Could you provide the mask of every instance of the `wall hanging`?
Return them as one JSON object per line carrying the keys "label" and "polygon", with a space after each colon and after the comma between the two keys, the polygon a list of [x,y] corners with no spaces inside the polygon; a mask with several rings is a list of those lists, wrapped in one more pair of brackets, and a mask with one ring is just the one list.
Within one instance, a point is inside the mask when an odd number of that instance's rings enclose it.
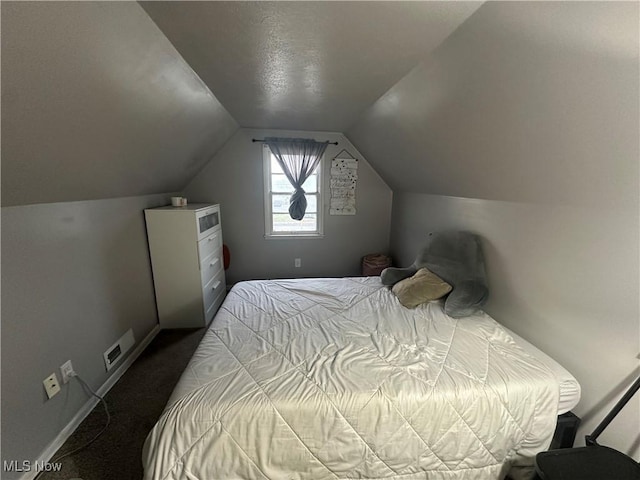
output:
{"label": "wall hanging", "polygon": [[356,215],[356,198],[355,194],[356,188],[358,160],[344,148],[331,162],[331,172],[330,187],[331,191],[330,208],[330,215]]}

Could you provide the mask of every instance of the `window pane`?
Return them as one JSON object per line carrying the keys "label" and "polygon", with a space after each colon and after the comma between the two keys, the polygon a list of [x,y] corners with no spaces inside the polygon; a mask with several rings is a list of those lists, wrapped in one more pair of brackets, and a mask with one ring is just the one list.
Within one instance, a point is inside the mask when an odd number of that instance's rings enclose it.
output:
{"label": "window pane", "polygon": [[271,173],[276,174],[276,173],[283,174],[285,174],[284,173],[278,162],[275,157],[271,153]]}
{"label": "window pane", "polygon": [[[274,174],[271,176],[272,184],[271,191],[279,193],[293,193],[294,190],[291,184],[284,174]],[[303,185],[303,189],[304,189],[306,193],[313,193],[317,192],[317,174],[313,174],[307,179]]]}
{"label": "window pane", "polygon": [[284,174],[274,174],[271,176],[272,184],[271,191],[281,193],[293,193],[294,190],[289,181]]}
{"label": "window pane", "polygon": [[273,215],[273,232],[313,232],[317,231],[317,214],[306,214],[302,221],[292,220],[288,213],[285,214],[277,213]]}
{"label": "window pane", "polygon": [[317,174],[313,174],[308,177],[308,179],[304,182],[303,187],[303,189],[308,193],[313,193],[317,192],[318,177]]}
{"label": "window pane", "polygon": [[290,195],[272,195],[272,213],[287,213],[289,208],[289,203]]}
{"label": "window pane", "polygon": [[[273,154],[270,155],[271,161],[271,173],[277,173],[284,174],[284,172],[276,158]],[[292,156],[284,155],[285,162],[286,160],[287,162],[289,158],[294,158],[297,156]]]}
{"label": "window pane", "polygon": [[[286,213],[288,214],[290,202],[290,195],[277,195],[273,194],[272,197],[272,213]],[[307,206],[306,213],[317,213],[317,195],[311,194],[306,194],[305,196],[307,200]]]}
{"label": "window pane", "polygon": [[317,211],[317,195],[310,194],[306,194],[305,196],[307,200],[307,207],[306,212],[311,213],[316,213]]}

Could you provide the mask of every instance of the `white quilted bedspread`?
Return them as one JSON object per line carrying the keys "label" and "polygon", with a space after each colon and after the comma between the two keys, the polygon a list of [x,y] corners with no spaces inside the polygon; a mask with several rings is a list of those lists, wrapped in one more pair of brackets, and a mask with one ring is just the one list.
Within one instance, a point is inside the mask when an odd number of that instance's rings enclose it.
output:
{"label": "white quilted bedspread", "polygon": [[501,479],[510,471],[513,478],[526,477],[536,453],[547,448],[553,435],[558,403],[558,385],[551,371],[515,345],[511,337],[487,314],[456,320],[444,314],[440,301],[423,305],[413,310],[405,309],[377,277],[360,278],[257,281],[239,283],[232,289],[175,389],[165,411],[147,438],[144,451],[145,479],[200,480],[235,479],[400,479],[404,480]]}

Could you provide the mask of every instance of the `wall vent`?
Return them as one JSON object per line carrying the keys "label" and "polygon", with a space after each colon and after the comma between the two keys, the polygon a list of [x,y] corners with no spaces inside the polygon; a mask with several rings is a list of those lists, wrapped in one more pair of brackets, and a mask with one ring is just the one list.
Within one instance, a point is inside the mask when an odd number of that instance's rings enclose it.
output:
{"label": "wall vent", "polygon": [[103,354],[106,368],[107,372],[123,357],[125,353],[133,347],[135,341],[132,329],[129,329],[124,335]]}

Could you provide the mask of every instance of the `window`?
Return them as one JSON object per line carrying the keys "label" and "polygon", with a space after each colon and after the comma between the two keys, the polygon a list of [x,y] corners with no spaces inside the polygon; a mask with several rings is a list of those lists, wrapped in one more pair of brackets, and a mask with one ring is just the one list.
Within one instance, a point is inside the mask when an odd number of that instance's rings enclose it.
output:
{"label": "window", "polygon": [[300,221],[292,219],[289,214],[289,200],[294,190],[268,146],[264,145],[263,151],[265,178],[265,238],[292,237],[322,237],[322,207],[323,203],[322,186],[322,169],[323,159],[321,159],[314,173],[307,179],[303,185],[307,202],[307,208],[304,218]]}

